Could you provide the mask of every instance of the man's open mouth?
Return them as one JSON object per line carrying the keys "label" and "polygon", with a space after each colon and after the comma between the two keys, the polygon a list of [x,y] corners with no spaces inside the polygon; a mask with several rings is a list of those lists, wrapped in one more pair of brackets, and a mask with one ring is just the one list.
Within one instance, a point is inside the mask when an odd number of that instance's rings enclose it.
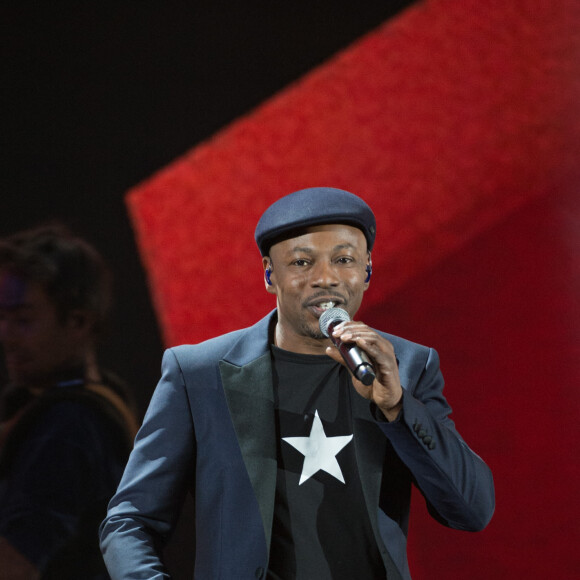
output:
{"label": "man's open mouth", "polygon": [[308,308],[319,318],[323,312],[331,308],[335,307],[342,303],[338,299],[334,300],[325,298],[319,301],[311,302]]}

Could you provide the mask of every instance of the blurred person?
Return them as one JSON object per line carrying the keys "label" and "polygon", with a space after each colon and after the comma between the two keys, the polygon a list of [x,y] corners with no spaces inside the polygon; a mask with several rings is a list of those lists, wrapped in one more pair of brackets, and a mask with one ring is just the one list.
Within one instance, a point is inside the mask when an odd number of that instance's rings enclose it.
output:
{"label": "blurred person", "polygon": [[121,476],[137,427],[132,397],[122,381],[100,367],[97,361],[97,342],[105,325],[111,300],[111,275],[101,256],[93,247],[59,224],[17,233],[0,240],[0,345],[4,359],[7,381],[2,391],[0,414],[0,578],[8,580],[41,578],[88,580],[108,578],[98,547],[98,526]]}
{"label": "blurred person", "polygon": [[[434,519],[451,528],[473,531],[482,530],[492,517],[495,503],[492,473],[460,436],[449,416],[452,411],[443,394],[444,383],[436,350],[371,328],[355,317],[371,281],[376,224],[372,210],[361,198],[342,190],[324,187],[302,190],[279,199],[262,214],[254,234],[262,259],[265,290],[276,297],[276,309],[252,326],[199,343],[166,350],[162,376],[150,404],[123,477],[101,529],[101,547],[113,580],[171,578],[162,558],[162,549],[173,529],[187,491],[195,498],[195,578],[199,580],[266,578],[273,580],[408,580],[410,576],[406,552],[411,484],[418,486]],[[368,357],[369,364],[347,370],[344,344],[358,349],[358,358]],[[325,320],[340,316],[341,323],[326,325]]]}

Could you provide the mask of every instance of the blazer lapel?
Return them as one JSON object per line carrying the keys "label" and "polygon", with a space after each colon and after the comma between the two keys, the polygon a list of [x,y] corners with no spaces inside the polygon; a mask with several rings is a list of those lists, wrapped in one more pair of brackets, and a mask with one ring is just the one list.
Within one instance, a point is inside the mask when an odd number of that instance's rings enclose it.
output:
{"label": "blazer lapel", "polygon": [[241,366],[225,360],[220,361],[220,372],[228,405],[245,465],[258,502],[263,523],[269,553],[274,506],[277,469],[274,400],[270,352],[268,351],[258,358]]}

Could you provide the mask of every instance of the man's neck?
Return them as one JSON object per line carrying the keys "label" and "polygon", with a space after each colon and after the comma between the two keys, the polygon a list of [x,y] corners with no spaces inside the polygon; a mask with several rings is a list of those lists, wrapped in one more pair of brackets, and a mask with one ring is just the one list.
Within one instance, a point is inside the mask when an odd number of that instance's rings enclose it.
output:
{"label": "man's neck", "polygon": [[278,323],[275,328],[274,337],[274,345],[284,350],[300,354],[306,354],[321,355],[326,354],[326,347],[330,345],[329,339],[321,339],[313,337],[303,336],[299,336],[285,332],[281,325]]}

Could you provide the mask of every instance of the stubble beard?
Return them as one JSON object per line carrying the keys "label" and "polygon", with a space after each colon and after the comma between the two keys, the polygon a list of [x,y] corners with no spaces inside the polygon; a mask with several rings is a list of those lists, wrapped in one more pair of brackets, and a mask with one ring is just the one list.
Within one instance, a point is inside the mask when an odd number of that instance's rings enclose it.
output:
{"label": "stubble beard", "polygon": [[300,328],[302,335],[312,339],[319,340],[326,340],[327,338],[322,332],[319,327],[318,322],[315,325],[308,320],[307,316],[303,316],[300,321]]}

